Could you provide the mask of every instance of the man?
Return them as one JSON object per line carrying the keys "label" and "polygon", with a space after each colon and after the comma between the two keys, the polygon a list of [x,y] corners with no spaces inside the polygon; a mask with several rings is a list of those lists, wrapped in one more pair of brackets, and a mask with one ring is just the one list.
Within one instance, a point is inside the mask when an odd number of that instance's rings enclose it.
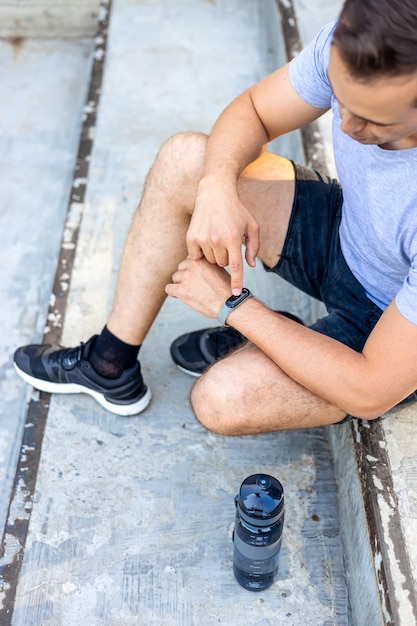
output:
{"label": "man", "polygon": [[[346,0],[338,23],[328,25],[298,57],[243,93],[219,117],[209,137],[194,133],[175,135],[162,148],[150,172],[142,200],[126,242],[113,309],[103,333],[74,349],[30,345],[15,352],[16,368],[23,378],[39,389],[52,392],[88,392],[108,409],[122,415],[134,414],[146,408],[151,396],[142,379],[136,354],[168,293],[209,317],[226,322],[230,332],[249,341],[207,370],[194,386],[190,399],[197,418],[207,428],[220,434],[237,435],[337,423],[351,415],[371,420],[411,395],[417,387],[417,31],[417,4],[410,0]],[[256,256],[269,269],[325,303],[329,314],[308,328],[268,308],[242,289],[243,262],[254,267]],[[334,152],[341,185],[265,150],[263,146],[273,139],[315,120],[332,107]],[[176,355],[195,348],[195,335],[174,344]]]}

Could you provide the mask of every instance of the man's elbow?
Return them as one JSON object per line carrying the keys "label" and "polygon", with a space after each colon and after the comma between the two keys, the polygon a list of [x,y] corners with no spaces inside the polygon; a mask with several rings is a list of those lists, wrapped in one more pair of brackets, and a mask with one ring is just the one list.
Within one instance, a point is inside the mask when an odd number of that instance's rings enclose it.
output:
{"label": "man's elbow", "polygon": [[400,401],[373,396],[368,393],[368,394],[355,398],[349,405],[347,413],[357,418],[362,419],[367,421],[371,421],[378,418],[396,405]]}
{"label": "man's elbow", "polygon": [[382,415],[386,411],[375,409],[365,409],[360,407],[354,412],[350,412],[349,414],[359,419],[367,421],[371,421],[376,419]]}
{"label": "man's elbow", "polygon": [[381,397],[381,394],[373,394],[368,391],[358,392],[351,397],[344,409],[348,414],[360,419],[371,421],[378,418],[391,408],[397,403],[390,399]]}

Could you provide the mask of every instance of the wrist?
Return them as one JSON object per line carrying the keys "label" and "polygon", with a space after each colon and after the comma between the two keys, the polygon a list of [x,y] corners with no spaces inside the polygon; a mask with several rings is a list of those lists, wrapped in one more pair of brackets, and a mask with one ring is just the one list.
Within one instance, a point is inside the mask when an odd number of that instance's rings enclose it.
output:
{"label": "wrist", "polygon": [[248,288],[243,288],[241,294],[238,296],[232,296],[227,299],[223,304],[220,309],[217,316],[218,321],[223,325],[227,325],[227,320],[230,314],[235,310],[242,304],[249,299],[253,297],[251,293]]}
{"label": "wrist", "polygon": [[208,190],[211,194],[214,189],[232,190],[236,190],[238,175],[233,171],[229,171],[224,168],[221,170],[212,171],[203,174],[199,181],[198,188],[200,190]]}

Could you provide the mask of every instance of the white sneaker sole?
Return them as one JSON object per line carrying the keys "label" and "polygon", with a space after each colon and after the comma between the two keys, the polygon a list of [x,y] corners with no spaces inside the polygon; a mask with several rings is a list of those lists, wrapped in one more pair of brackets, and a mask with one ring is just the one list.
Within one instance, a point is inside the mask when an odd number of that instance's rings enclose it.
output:
{"label": "white sneaker sole", "polygon": [[103,407],[109,411],[117,415],[126,417],[136,415],[144,410],[149,405],[152,395],[149,387],[142,398],[136,402],[128,405],[116,404],[109,401],[99,392],[87,388],[81,385],[66,383],[55,383],[35,378],[25,373],[14,363],[16,371],[23,380],[36,389],[49,393],[74,394],[84,393],[92,397]]}
{"label": "white sneaker sole", "polygon": [[185,368],[180,365],[176,364],[179,369],[183,372],[191,376],[198,378],[202,376],[202,374],[200,373],[194,372]]}

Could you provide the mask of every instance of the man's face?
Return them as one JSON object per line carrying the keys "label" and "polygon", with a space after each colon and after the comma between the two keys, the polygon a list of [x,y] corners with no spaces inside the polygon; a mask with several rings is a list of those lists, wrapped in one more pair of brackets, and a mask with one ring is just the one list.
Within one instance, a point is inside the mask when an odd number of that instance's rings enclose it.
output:
{"label": "man's face", "polygon": [[341,119],[341,130],[355,140],[363,144],[376,144],[389,149],[400,149],[417,146],[417,109],[415,105],[417,101],[417,73],[405,76],[381,77],[368,81],[359,81],[351,76],[342,61],[337,47],[333,45],[331,49],[328,76],[335,96],[338,101]]}

